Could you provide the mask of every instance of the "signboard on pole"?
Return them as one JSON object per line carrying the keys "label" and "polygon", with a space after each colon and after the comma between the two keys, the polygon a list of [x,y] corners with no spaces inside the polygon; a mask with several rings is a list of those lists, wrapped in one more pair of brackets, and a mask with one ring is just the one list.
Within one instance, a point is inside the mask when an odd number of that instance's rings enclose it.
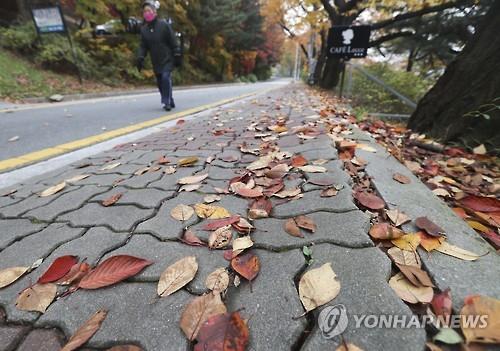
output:
{"label": "signboard on pole", "polygon": [[339,57],[347,60],[351,58],[361,58],[366,57],[370,39],[371,27],[367,25],[362,26],[334,26],[330,29],[327,44],[327,57]]}
{"label": "signboard on pole", "polygon": [[36,8],[31,8],[33,18],[38,34],[53,33],[59,33],[66,32],[66,26],[63,17],[62,12],[59,6],[52,6],[54,7]]}

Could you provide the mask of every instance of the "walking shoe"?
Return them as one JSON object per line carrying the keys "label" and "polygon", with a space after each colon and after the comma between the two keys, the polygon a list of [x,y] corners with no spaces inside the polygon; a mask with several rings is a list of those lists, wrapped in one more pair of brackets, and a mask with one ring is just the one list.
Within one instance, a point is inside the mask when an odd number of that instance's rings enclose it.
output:
{"label": "walking shoe", "polygon": [[164,104],[163,106],[162,104],[163,109],[166,111],[171,111],[171,107]]}
{"label": "walking shoe", "polygon": [[174,102],[173,101],[170,105],[172,109],[176,109],[174,108],[176,107]]}

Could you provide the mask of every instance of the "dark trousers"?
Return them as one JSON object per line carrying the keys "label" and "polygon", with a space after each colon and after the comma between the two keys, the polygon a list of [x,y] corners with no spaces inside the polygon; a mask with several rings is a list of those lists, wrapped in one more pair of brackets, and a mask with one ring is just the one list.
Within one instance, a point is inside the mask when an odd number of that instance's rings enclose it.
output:
{"label": "dark trousers", "polygon": [[167,70],[167,71],[164,72],[160,74],[156,74],[157,85],[161,95],[161,103],[167,106],[173,106],[174,102],[172,94],[172,85],[171,72]]}

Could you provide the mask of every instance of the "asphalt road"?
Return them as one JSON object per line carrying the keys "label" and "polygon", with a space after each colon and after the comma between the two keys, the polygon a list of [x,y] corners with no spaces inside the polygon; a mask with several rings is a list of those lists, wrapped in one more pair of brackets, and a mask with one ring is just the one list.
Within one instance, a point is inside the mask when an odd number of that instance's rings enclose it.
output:
{"label": "asphalt road", "polygon": [[[96,135],[112,130],[146,121],[177,112],[205,105],[251,93],[261,92],[287,84],[290,80],[277,80],[268,82],[241,85],[241,84],[218,86],[212,86],[182,90],[174,90],[174,97],[177,108],[168,113],[161,108],[159,93],[95,99],[75,102],[66,102],[55,104],[34,105],[8,111],[0,111],[0,161],[20,156],[50,147]],[[18,137],[18,141],[8,141],[14,137]]]}

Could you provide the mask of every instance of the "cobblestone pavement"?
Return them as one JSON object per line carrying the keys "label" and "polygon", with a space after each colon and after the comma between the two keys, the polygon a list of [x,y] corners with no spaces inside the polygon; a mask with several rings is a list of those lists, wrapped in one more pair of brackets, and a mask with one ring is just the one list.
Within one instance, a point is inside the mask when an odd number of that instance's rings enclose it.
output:
{"label": "cobblestone pavement", "polygon": [[[317,319],[321,308],[305,315],[297,290],[298,280],[303,272],[330,262],[341,286],[339,295],[327,305],[344,304],[350,314],[393,314],[411,316],[413,312],[390,287],[391,261],[383,251],[376,247],[368,234],[371,218],[356,206],[352,198],[352,178],[344,171],[333,141],[324,131],[311,137],[260,130],[259,126],[273,125],[281,117],[289,130],[317,121],[321,102],[301,86],[292,85],[234,105],[220,108],[209,116],[185,123],[135,142],[118,146],[111,150],[5,190],[18,190],[9,196],[0,197],[0,269],[17,266],[29,266],[40,258],[44,259],[41,266],[0,291],[0,304],[5,312],[0,313],[0,350],[57,350],[72,333],[98,309],[105,308],[110,312],[100,329],[87,344],[88,349],[105,349],[122,344],[136,344],[147,350],[189,350],[192,346],[178,326],[183,307],[195,297],[206,293],[205,278],[219,267],[231,267],[221,251],[186,245],[180,240],[187,225],[205,242],[209,235],[201,227],[206,221],[194,217],[183,223],[171,217],[170,212],[177,204],[192,205],[204,202],[204,197],[228,187],[230,180],[241,175],[258,156],[240,151],[242,143],[249,150],[276,146],[283,152],[302,156],[310,162],[318,159],[327,172],[321,174],[292,171],[283,179],[287,190],[298,186],[303,196],[292,200],[272,197],[273,211],[270,217],[253,221],[255,229],[251,236],[254,243],[252,250],[260,260],[261,268],[257,278],[251,283],[242,278],[239,287],[232,283],[222,297],[228,311],[240,310],[247,320],[250,333],[249,350],[334,350],[342,343],[339,338],[325,339],[318,327]],[[81,290],[53,302],[44,314],[21,311],[15,308],[15,299],[21,291],[35,281],[54,259],[63,255],[76,255],[93,265],[116,254],[128,254],[155,262],[133,278],[112,286],[96,290]],[[389,208],[398,207],[414,218],[424,213],[450,232],[449,241],[472,251],[483,253],[492,250],[418,181],[409,171],[389,156],[369,136],[353,128],[351,137],[369,144],[377,149],[377,153],[358,150],[358,155],[368,161],[367,171]],[[497,253],[492,252],[474,263],[466,262],[438,253],[422,255],[423,262],[439,289],[451,286],[458,309],[466,294],[479,293],[500,298],[500,286],[489,282],[498,281],[500,265]],[[424,329],[381,329],[355,328],[351,322],[342,337],[365,350],[424,350],[427,337]],[[200,267],[194,279],[180,291],[151,304],[160,275],[166,267],[186,256],[195,256]],[[302,238],[289,235],[283,230],[286,219],[307,214],[316,223],[317,231]],[[247,219],[250,200],[233,194],[220,194],[221,200],[213,203]],[[195,192],[181,191],[177,181],[183,177],[205,173],[209,175]],[[91,175],[84,179],[67,184],[63,190],[51,196],[39,197],[39,191],[81,174]],[[324,176],[334,178],[338,194],[332,197],[320,197]],[[403,190],[392,183],[393,170],[411,177],[413,183]],[[193,155],[199,160],[188,167],[177,167],[176,173],[168,174],[164,170]],[[104,207],[101,201],[121,192],[122,196],[113,206]],[[303,246],[311,247],[313,260],[310,266],[303,253]],[[158,165],[158,161],[164,155],[171,163]]]}

